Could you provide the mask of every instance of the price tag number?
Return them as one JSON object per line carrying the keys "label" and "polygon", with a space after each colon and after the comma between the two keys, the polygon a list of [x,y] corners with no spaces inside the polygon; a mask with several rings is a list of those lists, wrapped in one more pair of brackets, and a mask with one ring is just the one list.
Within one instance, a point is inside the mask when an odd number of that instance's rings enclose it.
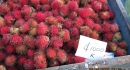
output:
{"label": "price tag number", "polygon": [[[96,47],[94,47],[90,46],[90,41],[88,44],[84,46],[84,49],[87,53],[87,50],[92,51],[103,52],[104,50],[104,48]],[[88,49],[89,46],[90,49]]]}

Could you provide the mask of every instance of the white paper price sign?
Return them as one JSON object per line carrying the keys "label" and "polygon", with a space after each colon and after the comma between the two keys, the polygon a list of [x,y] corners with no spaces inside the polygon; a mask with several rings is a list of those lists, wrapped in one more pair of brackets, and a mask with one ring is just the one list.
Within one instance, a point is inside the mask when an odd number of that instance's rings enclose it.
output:
{"label": "white paper price sign", "polygon": [[104,56],[106,49],[107,43],[105,42],[94,39],[81,35],[80,36],[80,40],[79,41],[78,48],[75,55],[78,56],[93,60],[97,60],[105,58],[104,57]]}

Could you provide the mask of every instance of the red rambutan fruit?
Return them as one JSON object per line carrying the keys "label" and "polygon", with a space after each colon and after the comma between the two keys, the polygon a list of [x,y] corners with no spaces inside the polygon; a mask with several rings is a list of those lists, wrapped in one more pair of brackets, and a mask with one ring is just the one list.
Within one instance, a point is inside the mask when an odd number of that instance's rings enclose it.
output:
{"label": "red rambutan fruit", "polygon": [[70,11],[76,11],[78,8],[78,3],[75,1],[69,1],[67,4]]}
{"label": "red rambutan fruit", "polygon": [[56,59],[57,55],[56,54],[56,49],[54,48],[50,48],[46,49],[46,54],[47,58],[52,59]]}
{"label": "red rambutan fruit", "polygon": [[69,19],[65,19],[63,22],[63,28],[64,28],[68,29],[72,27],[72,21]]}
{"label": "red rambutan fruit", "polygon": [[77,28],[81,28],[79,27],[83,26],[84,22],[82,18],[81,17],[77,17],[74,21],[74,26]]}
{"label": "red rambutan fruit", "polygon": [[62,64],[66,62],[67,62],[68,59],[67,54],[64,50],[60,49],[57,49],[57,57],[58,61]]}
{"label": "red rambutan fruit", "polygon": [[16,53],[19,54],[26,54],[27,48],[27,46],[23,44],[16,46],[15,47]]}
{"label": "red rambutan fruit", "polygon": [[52,0],[51,7],[51,8],[55,10],[55,9],[59,9],[61,5],[61,4],[58,0],[54,0],[53,2]]}
{"label": "red rambutan fruit", "polygon": [[44,50],[46,48],[47,48],[50,42],[50,40],[48,36],[40,35],[42,36],[37,36],[35,44],[37,47]]}
{"label": "red rambutan fruit", "polygon": [[7,45],[5,48],[6,52],[10,54],[14,53],[15,51],[15,47],[12,45]]}
{"label": "red rambutan fruit", "polygon": [[35,67],[38,69],[45,68],[47,67],[47,63],[45,55],[44,56],[43,52],[36,52],[36,54],[34,56]]}
{"label": "red rambutan fruit", "polygon": [[50,46],[54,48],[59,48],[63,46],[63,41],[61,37],[55,36],[51,38],[50,41]]}
{"label": "red rambutan fruit", "polygon": [[48,27],[44,22],[42,22],[38,24],[36,28],[36,33],[39,35],[43,35],[47,34],[49,28]]}
{"label": "red rambutan fruit", "polygon": [[14,46],[22,44],[23,40],[22,37],[21,37],[18,35],[12,35],[10,38],[10,44],[14,45]]}
{"label": "red rambutan fruit", "polygon": [[8,26],[1,26],[0,29],[0,34],[5,34],[9,33],[10,30]]}
{"label": "red rambutan fruit", "polygon": [[23,41],[25,45],[29,46],[28,47],[33,49],[34,47],[35,49],[35,41],[33,37],[27,35],[24,37],[24,41]]}
{"label": "red rambutan fruit", "polygon": [[60,37],[62,38],[63,42],[66,42],[70,40],[70,33],[68,29],[63,29],[60,33]]}
{"label": "red rambutan fruit", "polygon": [[46,17],[44,13],[40,11],[38,11],[37,13],[36,11],[35,18],[38,22],[44,22]]}
{"label": "red rambutan fruit", "polygon": [[68,15],[69,12],[68,5],[63,5],[61,6],[60,7],[60,15],[64,17]]}
{"label": "red rambutan fruit", "polygon": [[10,67],[15,65],[17,58],[15,55],[9,55],[5,57],[5,65]]}
{"label": "red rambutan fruit", "polygon": [[92,31],[88,26],[84,26],[80,27],[80,32],[81,34],[87,36],[91,36],[89,35],[93,32]]}
{"label": "red rambutan fruit", "polygon": [[54,16],[50,16],[46,18],[45,21],[47,24],[52,25],[57,24],[57,18],[53,17]]}
{"label": "red rambutan fruit", "polygon": [[27,23],[23,24],[23,25],[19,27],[21,32],[25,33],[29,31],[30,28],[28,24]]}

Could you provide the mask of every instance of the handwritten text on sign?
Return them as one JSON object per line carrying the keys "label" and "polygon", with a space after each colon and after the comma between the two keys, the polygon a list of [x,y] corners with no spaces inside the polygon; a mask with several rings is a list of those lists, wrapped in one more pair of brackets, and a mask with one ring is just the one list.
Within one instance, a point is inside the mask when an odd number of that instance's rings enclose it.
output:
{"label": "handwritten text on sign", "polygon": [[104,42],[94,39],[84,36],[80,35],[80,40],[79,41],[78,48],[75,55],[78,56],[86,58],[93,60],[103,59],[104,57],[105,52],[107,44],[108,43]]}

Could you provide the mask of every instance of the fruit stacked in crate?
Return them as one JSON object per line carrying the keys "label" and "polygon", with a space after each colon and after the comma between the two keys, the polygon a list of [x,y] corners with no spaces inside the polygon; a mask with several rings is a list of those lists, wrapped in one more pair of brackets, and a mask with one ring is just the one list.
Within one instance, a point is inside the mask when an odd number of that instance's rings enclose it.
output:
{"label": "fruit stacked in crate", "polygon": [[5,1],[0,4],[0,54],[0,63],[1,65],[9,70],[16,70],[23,69],[28,70],[41,69],[49,67],[58,66],[68,64],[83,62],[85,58],[75,56],[75,53],[77,49],[80,35],[83,35],[92,38],[107,42],[108,44],[106,52],[114,52],[116,57],[117,56],[121,56],[126,55],[126,51],[125,50],[127,46],[126,42],[122,40],[121,32],[120,31],[117,24],[113,21],[115,16],[113,12],[114,11],[111,11],[108,5],[107,0],[3,0]]}

